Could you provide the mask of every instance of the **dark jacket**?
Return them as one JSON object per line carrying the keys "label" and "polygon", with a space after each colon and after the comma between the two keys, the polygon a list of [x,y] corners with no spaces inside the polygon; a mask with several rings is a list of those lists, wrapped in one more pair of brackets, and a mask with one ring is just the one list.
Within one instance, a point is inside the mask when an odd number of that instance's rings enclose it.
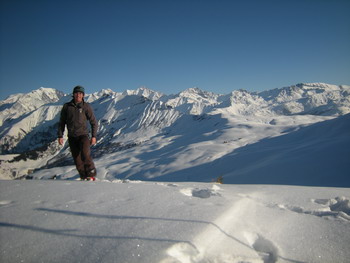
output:
{"label": "dark jacket", "polygon": [[92,137],[96,137],[98,125],[92,109],[90,105],[84,101],[81,103],[76,105],[73,100],[68,103],[64,104],[61,113],[58,130],[58,137],[62,139],[66,124],[67,125],[68,133],[68,137],[75,137],[83,135],[88,135],[89,131],[87,127],[87,121],[89,121],[91,126]]}

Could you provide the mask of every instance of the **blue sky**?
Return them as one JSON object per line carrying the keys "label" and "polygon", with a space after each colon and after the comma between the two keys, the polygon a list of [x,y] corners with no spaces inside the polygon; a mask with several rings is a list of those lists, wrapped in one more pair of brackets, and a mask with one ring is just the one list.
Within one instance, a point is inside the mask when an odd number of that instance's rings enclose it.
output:
{"label": "blue sky", "polygon": [[173,94],[195,86],[208,91],[225,94],[237,89],[259,91],[282,87],[304,82],[324,82],[332,84],[350,84],[350,0],[260,0],[256,1],[194,0],[56,0],[1,0],[1,21],[0,100],[14,93],[27,92],[40,87],[51,87],[69,93],[75,85],[84,85],[88,93],[109,88],[118,92],[142,86],[168,94]]}

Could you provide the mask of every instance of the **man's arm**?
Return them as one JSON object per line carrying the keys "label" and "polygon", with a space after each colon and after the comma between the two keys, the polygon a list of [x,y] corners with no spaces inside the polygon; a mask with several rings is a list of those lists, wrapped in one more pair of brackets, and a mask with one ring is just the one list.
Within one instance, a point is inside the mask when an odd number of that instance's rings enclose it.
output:
{"label": "man's arm", "polygon": [[87,105],[87,110],[86,112],[87,118],[89,121],[90,122],[92,135],[90,143],[91,143],[91,145],[97,144],[96,143],[97,131],[98,127],[98,123],[95,117],[92,107],[88,104]]}
{"label": "man's arm", "polygon": [[67,107],[65,104],[62,109],[58,126],[58,143],[61,145],[63,145],[64,142],[63,137],[64,132],[66,123],[67,113]]}

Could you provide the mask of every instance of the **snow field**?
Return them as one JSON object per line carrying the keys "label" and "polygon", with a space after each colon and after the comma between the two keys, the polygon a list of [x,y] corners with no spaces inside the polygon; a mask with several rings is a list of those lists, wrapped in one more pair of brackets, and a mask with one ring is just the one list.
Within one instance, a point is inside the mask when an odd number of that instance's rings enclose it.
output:
{"label": "snow field", "polygon": [[[277,184],[344,187],[350,186],[348,173],[350,161],[348,161],[350,140],[348,131],[350,123],[350,114],[332,119],[316,116],[298,116],[274,118],[274,124],[259,123],[255,119],[251,120],[214,115],[208,117],[205,124],[200,122],[189,130],[187,120],[179,121],[175,130],[165,134],[159,134],[133,147],[120,151],[107,153],[100,157],[94,159],[98,172],[99,179],[113,180],[119,179],[167,181],[193,181],[210,182],[223,175],[224,183],[242,183]],[[33,175],[34,179],[49,178],[55,175],[62,179],[78,177],[72,165],[36,171]],[[17,167],[27,164],[24,162],[17,162]],[[3,162],[4,168],[8,164]],[[293,121],[299,124],[294,126]],[[284,122],[291,123],[287,126]]]}
{"label": "snow field", "polygon": [[3,262],[156,262],[164,263],[175,262],[187,263],[210,262],[348,262],[350,237],[349,201],[350,193],[349,188],[331,188],[288,186],[254,185],[222,185],[202,183],[168,183],[116,180],[112,182],[97,181],[87,182],[56,180],[34,180],[30,181],[0,181],[0,254]]}

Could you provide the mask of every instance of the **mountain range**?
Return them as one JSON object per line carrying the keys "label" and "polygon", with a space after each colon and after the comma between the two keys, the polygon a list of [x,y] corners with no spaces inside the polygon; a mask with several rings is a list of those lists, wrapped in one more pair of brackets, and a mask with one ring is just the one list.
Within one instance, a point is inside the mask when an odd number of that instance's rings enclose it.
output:
{"label": "mountain range", "polygon": [[[322,83],[303,83],[287,87],[260,92],[250,92],[243,90],[235,90],[227,95],[204,91],[198,88],[190,88],[177,94],[167,95],[142,87],[136,90],[128,90],[119,93],[109,89],[86,95],[85,100],[90,103],[99,122],[98,141],[92,150],[98,171],[98,178],[109,180],[119,179],[177,181],[211,181],[221,176],[226,183],[268,183],[310,185],[350,186],[349,172],[350,142],[350,86],[344,85],[339,86]],[[41,88],[26,94],[15,94],[0,102],[0,123],[1,179],[29,178],[28,173],[35,172],[29,177],[72,179],[77,177],[67,145],[60,147],[57,143],[57,125],[62,105],[72,99],[71,95],[49,88]]]}

